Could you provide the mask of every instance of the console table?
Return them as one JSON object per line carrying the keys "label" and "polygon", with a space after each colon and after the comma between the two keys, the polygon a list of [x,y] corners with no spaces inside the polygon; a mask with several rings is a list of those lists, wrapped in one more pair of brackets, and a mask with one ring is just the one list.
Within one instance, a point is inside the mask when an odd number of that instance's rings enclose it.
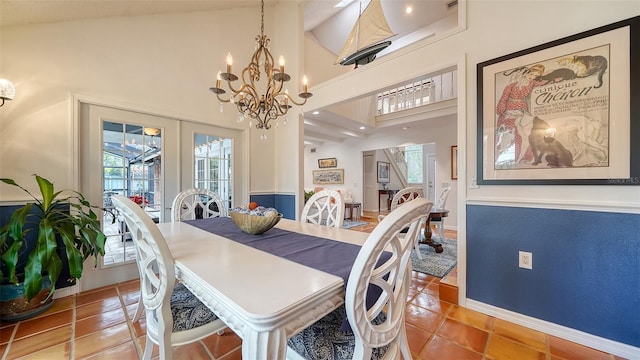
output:
{"label": "console table", "polygon": [[390,210],[391,204],[393,197],[398,191],[399,190],[390,190],[387,189],[383,190],[378,190],[379,194],[378,198],[379,202],[379,213],[381,209],[380,202],[380,197],[385,194],[388,195],[387,206],[387,210]]}
{"label": "console table", "polygon": [[442,253],[443,249],[442,244],[434,242],[432,236],[432,232],[431,228],[430,223],[431,218],[446,217],[448,216],[449,211],[445,209],[432,208],[428,217],[427,218],[425,226],[425,239],[420,242],[427,245],[428,245],[434,248],[437,253]]}

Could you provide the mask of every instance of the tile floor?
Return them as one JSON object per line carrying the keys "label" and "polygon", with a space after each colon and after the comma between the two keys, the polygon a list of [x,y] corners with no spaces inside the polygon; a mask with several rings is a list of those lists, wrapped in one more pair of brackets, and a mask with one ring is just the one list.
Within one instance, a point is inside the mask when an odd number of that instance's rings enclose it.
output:
{"label": "tile floor", "polygon": [[[16,323],[0,324],[0,353],[3,359],[116,359],[120,360],[137,359],[141,356],[145,343],[145,326],[144,317],[137,323],[131,322],[139,296],[139,285],[137,281],[130,281],[58,299],[48,311],[36,318]],[[406,308],[407,331],[413,359],[516,359],[520,360],[533,359],[559,360],[564,359],[597,359],[620,360],[621,358],[592,349],[467,309],[439,299],[439,285],[440,279],[414,271]],[[222,335],[214,335],[196,343],[175,348],[174,359],[241,359],[241,339],[229,330]],[[365,225],[354,230],[369,232],[375,226]],[[375,216],[368,217],[366,213],[364,221],[375,221]],[[447,232],[447,237],[456,237],[455,232]]]}

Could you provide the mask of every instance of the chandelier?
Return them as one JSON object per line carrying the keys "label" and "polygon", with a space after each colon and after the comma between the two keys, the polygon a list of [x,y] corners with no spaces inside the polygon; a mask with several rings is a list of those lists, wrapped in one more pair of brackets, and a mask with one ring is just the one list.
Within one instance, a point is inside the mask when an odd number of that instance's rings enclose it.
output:
{"label": "chandelier", "polygon": [[[303,100],[299,102],[289,95],[288,91],[283,89],[284,83],[292,79],[284,70],[284,58],[280,56],[278,69],[274,65],[274,60],[269,50],[270,39],[264,33],[264,0],[261,0],[261,30],[260,35],[256,36],[256,49],[247,67],[241,71],[242,83],[238,88],[233,87],[233,82],[238,80],[238,76],[232,73],[233,60],[230,53],[227,56],[227,63],[226,72],[217,74],[216,86],[208,89],[214,93],[221,102],[231,102],[235,104],[240,114],[239,122],[245,118],[249,118],[257,120],[256,128],[267,130],[271,128],[270,122],[286,114],[291,107],[290,103],[300,106],[304,105],[312,93],[308,92],[306,76],[303,80],[303,91],[297,96]],[[261,94],[256,86],[261,77],[260,67],[263,67],[266,77],[266,84],[262,86],[265,91]],[[220,95],[227,93],[221,86],[221,80],[226,80],[228,87],[232,93],[228,99],[223,99]]]}

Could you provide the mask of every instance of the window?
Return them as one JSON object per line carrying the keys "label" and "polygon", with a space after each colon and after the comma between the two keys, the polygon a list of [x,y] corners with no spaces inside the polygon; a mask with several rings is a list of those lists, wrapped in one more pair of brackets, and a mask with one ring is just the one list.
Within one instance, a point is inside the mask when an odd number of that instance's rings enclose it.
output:
{"label": "window", "polygon": [[195,133],[194,138],[195,172],[195,187],[202,188],[206,188],[215,192],[224,200],[229,209],[232,203],[232,173],[231,158],[233,141],[230,139]]}
{"label": "window", "polygon": [[407,182],[410,184],[422,184],[424,180],[424,168],[423,145],[412,145],[405,148],[406,159],[407,165]]}

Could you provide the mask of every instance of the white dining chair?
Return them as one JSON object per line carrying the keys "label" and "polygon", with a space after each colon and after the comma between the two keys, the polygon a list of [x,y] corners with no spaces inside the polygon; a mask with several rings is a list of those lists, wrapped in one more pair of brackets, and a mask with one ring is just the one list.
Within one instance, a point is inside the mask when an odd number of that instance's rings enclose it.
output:
{"label": "white dining chair", "polygon": [[172,222],[188,220],[193,220],[198,218],[225,217],[229,217],[229,210],[220,196],[216,193],[210,190],[202,188],[191,188],[180,192],[173,201],[171,213],[172,215]]}
{"label": "white dining chair", "polygon": [[[424,192],[422,188],[418,187],[406,187],[396,192],[392,199],[390,207],[390,211],[394,210],[404,203],[411,200],[416,199],[414,198],[424,197]],[[387,216],[384,214],[380,214],[382,215],[378,215],[378,221],[382,221],[382,219]]]}
{"label": "white dining chair", "polygon": [[[424,190],[420,187],[407,187],[400,190],[393,196],[390,208],[391,212],[407,202],[413,200],[417,198],[424,198]],[[420,252],[419,245],[420,238],[418,236],[414,243],[414,247],[416,255],[419,259],[423,259],[422,253]],[[382,214],[378,215],[378,222],[383,220],[387,215]],[[423,224],[427,222],[425,217]]]}
{"label": "white dining chair", "polygon": [[[412,272],[410,255],[414,239],[419,236],[421,225],[429,214],[432,203],[426,199],[420,198],[407,203],[393,211],[380,222],[369,236],[358,254],[350,274],[346,289],[345,304],[294,336],[288,342],[287,359],[399,359],[401,353],[405,360],[411,359],[405,327],[405,306]],[[370,286],[383,290],[372,305],[367,309],[367,296]],[[345,311],[352,331],[346,333],[342,328]],[[382,264],[377,264],[385,250],[391,252],[391,257]],[[407,233],[400,233],[404,228],[408,228]]]}
{"label": "white dining chair", "polygon": [[[435,228],[437,235],[440,239],[445,239],[444,232],[444,217],[430,218],[430,224]],[[443,189],[438,198],[434,206],[435,209],[446,209],[446,203],[452,186],[448,186]]]}
{"label": "white dining chair", "polygon": [[159,346],[160,359],[172,359],[173,347],[194,342],[216,333],[220,334],[226,328],[225,324],[192,293],[181,283],[176,284],[173,258],[164,238],[151,218],[147,216],[142,208],[126,197],[119,195],[112,196],[113,204],[125,221],[131,233],[136,255],[136,261],[140,275],[141,297],[146,314],[146,343],[143,358],[147,360],[151,358],[154,344]]}
{"label": "white dining chair", "polygon": [[[228,209],[218,194],[210,190],[202,188],[192,188],[180,192],[174,199],[171,210],[171,222],[188,220],[192,220],[200,218],[221,217],[225,217],[229,216]],[[135,313],[133,318],[133,322],[137,322],[140,318],[143,312],[142,298],[140,299]]]}
{"label": "white dining chair", "polygon": [[301,214],[301,222],[307,222],[320,225],[324,225],[332,227],[341,228],[344,221],[345,205],[341,193],[334,190],[322,190],[315,193],[306,203]]}

